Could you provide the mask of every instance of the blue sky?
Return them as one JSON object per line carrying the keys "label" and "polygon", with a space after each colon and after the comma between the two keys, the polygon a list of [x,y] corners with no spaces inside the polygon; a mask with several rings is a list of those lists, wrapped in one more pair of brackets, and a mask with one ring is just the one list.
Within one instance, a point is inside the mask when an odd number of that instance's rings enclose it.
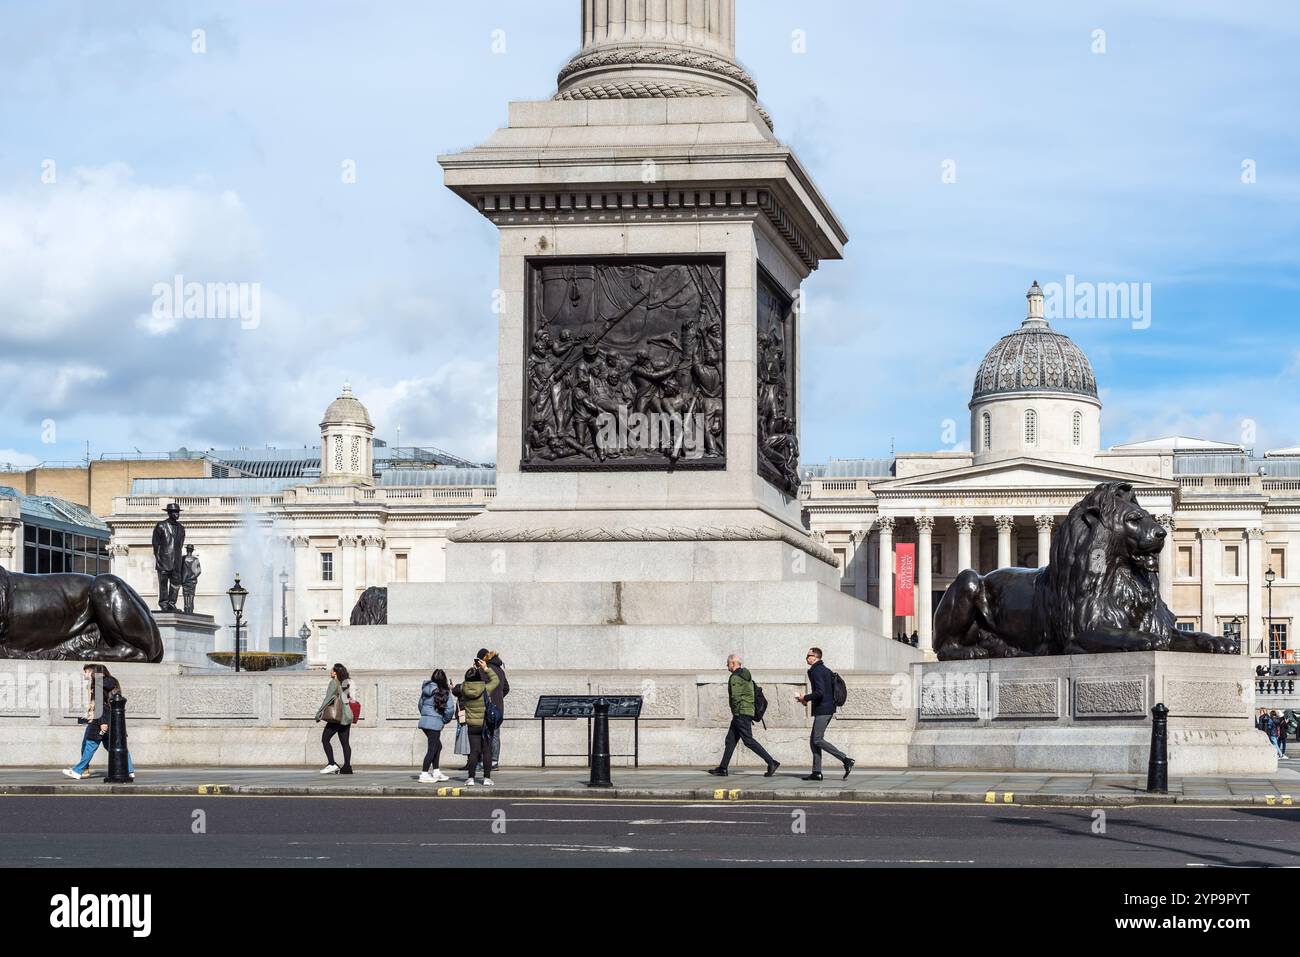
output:
{"label": "blue sky", "polygon": [[[507,100],[549,98],[557,71],[578,44],[579,0],[439,2],[15,2],[0,6],[0,375],[0,461],[28,464],[103,452],[312,443],[319,414],[346,378],[371,409],[381,435],[488,459],[494,455],[496,246],[494,228],[443,187],[435,156],[477,144],[505,120]],[[845,261],[823,265],[806,286],[812,309],[803,333],[802,434],[805,461],[947,447],[945,419],[965,443],[971,380],[984,351],[1021,320],[1029,282],[1150,282],[1151,327],[1109,318],[1056,321],[1091,356],[1102,390],[1106,444],[1179,432],[1266,448],[1300,444],[1300,107],[1300,7],[1290,1],[1099,3],[740,0],[737,46],[783,139],[795,148],[852,236]],[[150,320],[154,283],[186,279],[260,283],[261,322]],[[206,53],[193,53],[193,30],[205,30]],[[493,30],[505,30],[505,53],[492,52]],[[807,53],[793,51],[793,31],[805,31]],[[356,162],[356,183],[341,181],[346,160]],[[1255,182],[1242,182],[1244,161],[1254,162]]]}

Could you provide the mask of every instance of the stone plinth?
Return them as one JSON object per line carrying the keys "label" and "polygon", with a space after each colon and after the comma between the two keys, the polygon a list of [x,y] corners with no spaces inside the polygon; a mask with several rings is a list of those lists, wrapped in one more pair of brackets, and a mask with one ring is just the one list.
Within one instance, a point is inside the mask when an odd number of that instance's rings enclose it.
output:
{"label": "stone plinth", "polygon": [[1143,772],[1148,766],[1152,706],[1162,701],[1169,709],[1169,774],[1271,773],[1277,769],[1277,756],[1264,735],[1253,727],[1254,687],[1249,661],[1240,657],[1164,652],[1150,652],[921,663],[911,666],[915,729],[909,749],[909,764],[914,767],[1048,771]]}
{"label": "stone plinth", "polygon": [[213,616],[198,614],[175,613],[152,611],[152,615],[159,629],[164,649],[163,662],[183,665],[206,670],[215,670],[219,668],[206,655],[215,650],[215,635],[220,629]]}

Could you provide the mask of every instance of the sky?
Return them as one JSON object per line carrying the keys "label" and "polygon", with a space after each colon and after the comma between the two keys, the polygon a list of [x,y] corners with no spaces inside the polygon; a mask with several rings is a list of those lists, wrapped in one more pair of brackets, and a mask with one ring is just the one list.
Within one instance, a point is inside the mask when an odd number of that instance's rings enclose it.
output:
{"label": "sky", "polygon": [[[382,3],[334,0],[0,1],[0,433],[0,462],[23,466],[121,452],[315,444],[320,413],[348,380],[387,441],[438,446],[479,461],[495,457],[497,249],[494,227],[444,187],[436,156],[474,146],[505,122],[507,101],[550,98],[558,70],[579,45],[580,0],[386,0]],[[868,0],[738,0],[738,57],[758,80],[760,99],[851,235],[844,261],[824,263],[805,284],[800,424],[804,462],[966,446],[972,378],[985,351],[1023,320],[1029,283],[1138,283],[1146,315],[1052,320],[1090,355],[1102,391],[1104,445],[1181,433],[1264,449],[1300,445],[1300,56],[1300,7],[1291,0],[1099,2]],[[159,307],[175,277],[257,290],[243,319],[187,318]]]}

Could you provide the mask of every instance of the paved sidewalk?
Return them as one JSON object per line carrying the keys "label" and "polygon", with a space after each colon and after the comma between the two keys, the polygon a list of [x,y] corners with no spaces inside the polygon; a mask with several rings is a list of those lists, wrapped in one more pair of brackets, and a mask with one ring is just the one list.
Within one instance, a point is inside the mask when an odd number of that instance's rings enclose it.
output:
{"label": "paved sidewalk", "polygon": [[856,769],[846,781],[836,774],[819,783],[799,780],[806,769],[782,769],[774,778],[763,778],[761,769],[739,769],[726,778],[713,778],[700,769],[667,768],[613,769],[614,789],[590,789],[585,768],[501,769],[495,776],[496,787],[466,786],[463,773],[440,785],[419,784],[418,770],[358,768],[353,776],[320,775],[317,768],[140,768],[134,784],[104,785],[104,764],[96,763],[93,777],[79,782],[64,777],[58,769],[0,769],[0,794],[127,794],[158,795],[197,794],[331,797],[454,797],[489,796],[524,798],[603,798],[657,800],[960,802],[1038,805],[1073,805],[1192,804],[1294,806],[1300,803],[1300,771],[1284,767],[1273,776],[1171,778],[1166,796],[1145,793],[1145,775]]}

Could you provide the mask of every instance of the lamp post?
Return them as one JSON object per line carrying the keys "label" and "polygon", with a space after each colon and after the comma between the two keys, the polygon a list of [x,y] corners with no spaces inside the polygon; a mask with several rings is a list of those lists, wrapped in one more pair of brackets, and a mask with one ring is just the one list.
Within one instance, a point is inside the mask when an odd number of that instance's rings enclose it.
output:
{"label": "lamp post", "polygon": [[279,576],[279,580],[282,587],[282,621],[281,652],[287,651],[287,626],[288,622],[287,609],[287,585],[289,581],[289,574],[283,569]]}
{"label": "lamp post", "polygon": [[1231,632],[1239,652],[1240,651],[1241,626],[1242,622],[1240,616],[1234,616],[1231,620],[1230,624]]}
{"label": "lamp post", "polygon": [[240,638],[242,622],[242,616],[248,592],[240,583],[240,575],[236,572],[234,585],[227,591],[235,617],[235,670],[237,674],[241,669],[240,646]]}
{"label": "lamp post", "polygon": [[308,642],[311,634],[311,628],[304,622],[298,633],[302,643],[302,651],[305,656],[306,655]]}
{"label": "lamp post", "polygon": [[1268,612],[1265,638],[1268,644],[1269,668],[1270,675],[1272,674],[1273,664],[1272,602],[1272,587],[1277,576],[1271,566],[1267,570],[1264,577],[1267,586],[1268,604]]}

